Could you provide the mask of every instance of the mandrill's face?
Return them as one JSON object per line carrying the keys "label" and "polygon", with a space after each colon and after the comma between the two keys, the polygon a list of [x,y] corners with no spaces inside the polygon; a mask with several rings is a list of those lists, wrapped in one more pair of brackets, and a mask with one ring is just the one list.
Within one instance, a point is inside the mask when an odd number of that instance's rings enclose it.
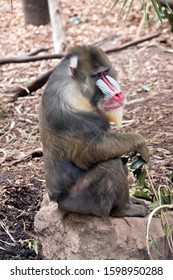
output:
{"label": "mandrill's face", "polygon": [[99,66],[95,74],[91,75],[94,79],[95,88],[94,95],[92,99],[92,101],[94,104],[105,118],[117,124],[117,126],[120,126],[122,121],[123,111],[126,101],[125,95],[124,94],[121,90],[120,86],[114,77],[115,77],[115,73],[112,68],[107,67]]}
{"label": "mandrill's face", "polygon": [[120,127],[122,119],[124,106],[126,102],[125,96],[120,87],[118,83],[115,79],[116,74],[112,67],[111,63],[106,55],[101,49],[93,47],[89,47],[89,50],[86,46],[85,53],[85,58],[82,51],[80,54],[80,47],[77,56],[76,54],[76,59],[75,66],[72,71],[74,78],[81,82],[83,90],[81,91],[92,105],[94,105],[107,120],[115,123]]}
{"label": "mandrill's face", "polygon": [[112,121],[118,125],[116,126],[120,126],[122,121],[123,112],[124,106],[126,101],[124,93],[122,92],[118,83],[113,77],[109,75],[109,71],[105,71],[107,72],[100,73],[96,82],[96,85],[103,95],[102,101],[98,102],[98,107],[104,115],[109,121]]}

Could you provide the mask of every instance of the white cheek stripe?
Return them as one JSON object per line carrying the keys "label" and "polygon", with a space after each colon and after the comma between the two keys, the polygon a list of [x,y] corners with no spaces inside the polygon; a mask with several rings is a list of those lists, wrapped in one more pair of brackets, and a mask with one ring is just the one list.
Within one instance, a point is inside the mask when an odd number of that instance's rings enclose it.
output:
{"label": "white cheek stripe", "polygon": [[78,57],[75,55],[71,57],[70,60],[70,67],[75,68],[77,68],[78,62]]}
{"label": "white cheek stripe", "polygon": [[114,94],[111,90],[104,82],[102,79],[98,79],[96,82],[96,86],[105,94],[105,98],[107,99],[112,97],[113,95],[114,97]]}
{"label": "white cheek stripe", "polygon": [[[98,79],[96,82],[96,86],[105,94],[105,99],[108,99],[115,95],[115,94],[105,83],[102,79]],[[121,91],[120,86],[117,81],[108,75],[106,75],[106,77],[116,90],[120,92]]]}

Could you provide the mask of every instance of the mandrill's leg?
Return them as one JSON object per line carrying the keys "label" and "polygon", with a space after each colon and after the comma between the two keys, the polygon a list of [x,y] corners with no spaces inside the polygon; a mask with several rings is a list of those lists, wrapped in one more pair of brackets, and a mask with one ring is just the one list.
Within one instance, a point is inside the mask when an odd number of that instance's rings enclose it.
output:
{"label": "mandrill's leg", "polygon": [[98,216],[109,216],[112,208],[114,204],[118,205],[122,205],[127,204],[129,199],[127,178],[123,169],[122,164],[120,159],[113,159],[98,164],[94,166],[91,170],[86,173],[84,177],[79,179],[77,183],[71,188],[67,197],[62,201],[58,202],[60,208],[64,209],[70,212],[76,212],[82,214],[92,214]]}
{"label": "mandrill's leg", "polygon": [[[85,176],[86,177],[80,179],[71,189],[66,198],[61,201],[58,202],[59,208],[67,211],[82,214],[94,215],[99,216],[109,216],[114,200],[113,202],[113,197],[112,195],[109,199],[109,194],[105,187],[104,187],[97,185],[93,177],[92,176],[91,172]],[[90,178],[87,176],[90,175]],[[93,180],[91,183],[91,179]]]}
{"label": "mandrill's leg", "polygon": [[124,216],[146,216],[148,213],[146,206],[133,204],[129,199],[129,194],[127,178],[122,165],[121,160],[117,158],[118,159],[109,160],[105,162],[101,163],[96,166],[91,170],[72,187],[68,195],[64,200],[59,202],[59,207],[70,212],[74,212],[82,214],[92,214],[98,216],[115,216],[119,217]]}

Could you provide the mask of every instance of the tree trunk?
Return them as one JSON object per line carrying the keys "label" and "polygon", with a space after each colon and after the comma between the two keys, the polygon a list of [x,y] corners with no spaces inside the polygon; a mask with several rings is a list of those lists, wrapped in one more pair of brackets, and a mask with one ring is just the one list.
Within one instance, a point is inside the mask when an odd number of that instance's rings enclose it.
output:
{"label": "tree trunk", "polygon": [[50,20],[47,0],[22,0],[23,2],[23,7],[25,18],[25,24],[31,24],[35,26],[44,25],[46,25]]}
{"label": "tree trunk", "polygon": [[53,40],[54,47],[55,53],[58,53],[64,51],[66,44],[65,30],[64,23],[62,18],[61,9],[61,5],[60,0],[48,0],[49,11],[52,28]]}

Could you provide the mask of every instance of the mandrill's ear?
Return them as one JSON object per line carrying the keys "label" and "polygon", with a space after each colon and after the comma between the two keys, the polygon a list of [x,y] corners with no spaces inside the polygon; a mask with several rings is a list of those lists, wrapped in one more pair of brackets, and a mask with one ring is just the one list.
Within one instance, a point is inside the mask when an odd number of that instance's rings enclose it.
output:
{"label": "mandrill's ear", "polygon": [[77,68],[78,62],[78,57],[75,55],[74,55],[70,57],[70,61],[69,66],[70,75],[73,75],[76,68]]}

